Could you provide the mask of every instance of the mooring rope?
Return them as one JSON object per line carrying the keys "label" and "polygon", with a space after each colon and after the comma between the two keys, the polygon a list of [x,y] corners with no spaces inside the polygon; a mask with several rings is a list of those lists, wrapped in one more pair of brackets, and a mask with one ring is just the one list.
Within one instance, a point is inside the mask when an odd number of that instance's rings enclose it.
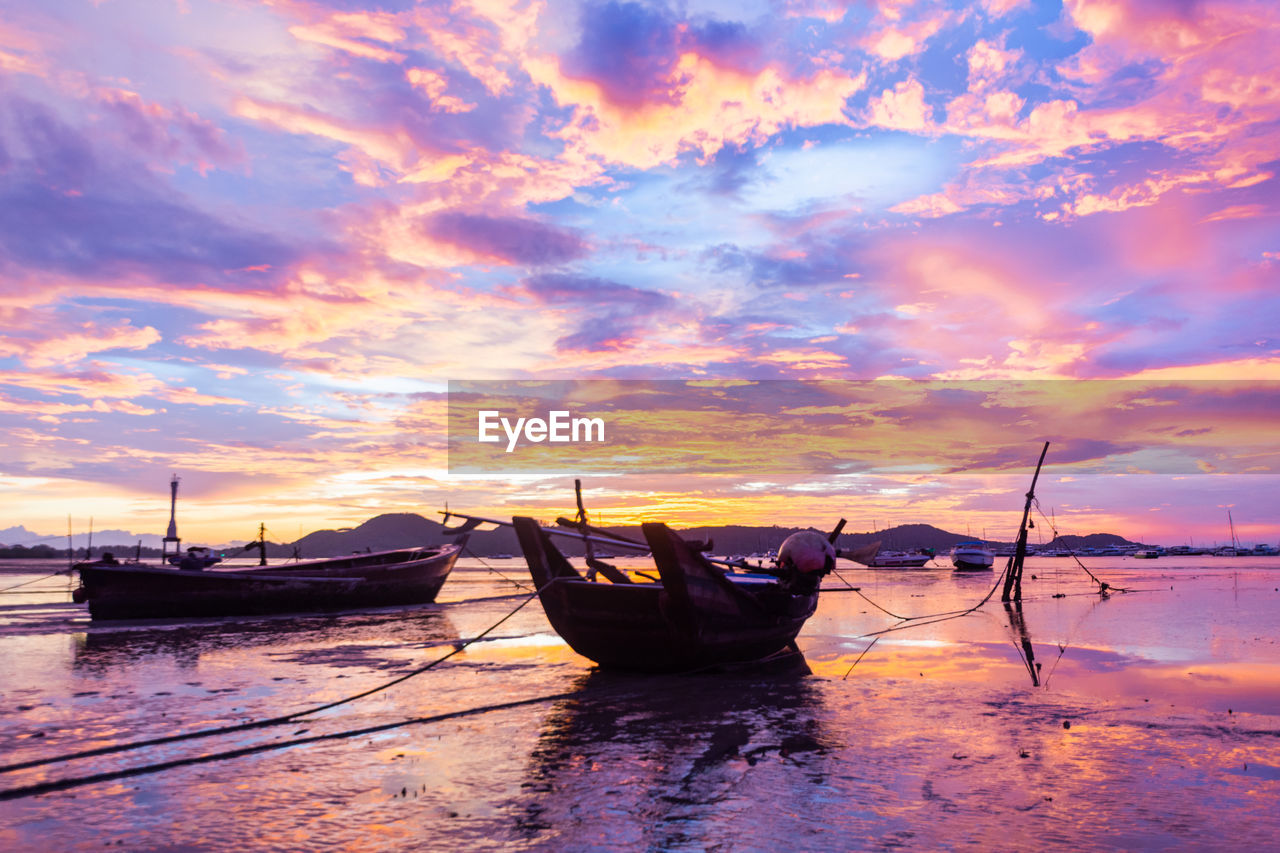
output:
{"label": "mooring rope", "polygon": [[51,574],[36,578],[11,586],[0,589],[0,593],[5,593],[30,584],[56,577],[63,574],[68,574],[73,570],[70,568],[57,571]]}
{"label": "mooring rope", "polygon": [[243,747],[123,769],[51,781],[0,791],[0,801],[16,799],[64,790],[91,784],[150,774],[181,767],[240,757],[258,753],[329,740],[342,739],[381,732],[412,725],[431,723],[564,699],[582,695],[580,691],[569,691],[491,705],[478,707],[361,728]]}
{"label": "mooring rope", "polygon": [[114,745],[0,766],[0,774],[84,758],[122,752],[146,747],[237,732],[283,724],[355,701],[385,690],[423,673],[461,652],[470,645],[482,639],[512,617],[537,596],[536,592],[529,595],[507,614],[476,636],[458,644],[448,653],[408,673],[364,691],[327,703],[285,715],[226,726]]}
{"label": "mooring rope", "polygon": [[523,589],[533,592],[533,588],[521,582],[508,577],[501,572],[489,565],[485,560],[475,553],[467,546],[466,551],[472,558],[481,563],[482,566],[505,581]]}
{"label": "mooring rope", "polygon": [[[1109,591],[1126,592],[1132,592],[1132,589],[1116,587],[1097,578],[1079,558],[1074,549],[1067,546],[1067,550],[1072,558],[1099,587],[1099,593],[1105,593]],[[1037,498],[1034,502],[1037,510],[1045,523],[1049,524],[1054,539],[1059,538],[1059,533],[1053,521],[1045,516]]]}

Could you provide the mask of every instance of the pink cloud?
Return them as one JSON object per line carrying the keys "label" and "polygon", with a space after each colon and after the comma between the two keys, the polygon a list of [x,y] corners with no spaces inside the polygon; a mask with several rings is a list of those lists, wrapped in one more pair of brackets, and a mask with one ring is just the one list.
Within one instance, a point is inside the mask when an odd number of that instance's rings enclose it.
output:
{"label": "pink cloud", "polygon": [[117,349],[142,350],[162,340],[159,331],[150,326],[138,328],[130,325],[126,318],[117,326],[103,327],[93,322],[85,322],[71,328],[58,324],[51,316],[34,336],[29,328],[26,335],[0,339],[0,357],[7,356],[17,357],[30,367],[39,368],[76,363],[93,354]]}
{"label": "pink cloud", "polygon": [[1246,204],[1242,205],[1234,205],[1217,210],[1199,220],[1206,223],[1236,219],[1250,219],[1267,215],[1267,210],[1262,204]]}
{"label": "pink cloud", "polygon": [[423,218],[419,226],[420,233],[426,238],[452,248],[458,257],[456,264],[485,263],[547,265],[562,264],[587,254],[587,245],[582,235],[523,217],[493,216],[463,213],[459,211],[441,211]]}
{"label": "pink cloud", "polygon": [[844,110],[846,101],[865,86],[865,75],[852,76],[840,71],[822,70],[806,78],[790,79],[773,65],[753,74],[722,68],[694,53],[683,53],[670,71],[671,98],[627,109],[612,102],[598,83],[568,77],[553,58],[530,59],[527,68],[536,81],[549,87],[560,104],[576,108],[575,120],[557,135],[566,141],[575,156],[602,158],[608,162],[643,168],[674,162],[683,151],[695,151],[704,161],[726,147],[758,144],[784,128],[851,123]]}
{"label": "pink cloud", "polygon": [[924,87],[918,80],[909,79],[899,83],[892,89],[884,90],[881,95],[870,102],[868,110],[868,122],[873,125],[887,129],[910,131],[919,131],[928,129],[932,123],[931,110],[926,104]]}
{"label": "pink cloud", "polygon": [[382,44],[394,44],[404,40],[405,33],[393,16],[383,13],[360,12],[335,14],[327,19],[310,24],[301,24],[290,27],[288,32],[300,40],[319,44],[349,53],[355,56],[382,62],[398,63],[405,60],[404,54],[369,42],[378,42]]}
{"label": "pink cloud", "polygon": [[125,137],[126,144],[156,160],[192,163],[203,175],[213,168],[224,168],[245,163],[245,154],[241,145],[228,140],[226,133],[212,122],[179,106],[166,106],[145,100],[135,92],[118,88],[100,88],[94,92],[98,102],[121,127]]}
{"label": "pink cloud", "polygon": [[887,27],[877,32],[870,33],[861,39],[860,45],[870,53],[887,62],[893,62],[918,53],[923,50],[927,41],[951,21],[952,15],[944,13],[907,24]]}
{"label": "pink cloud", "polygon": [[476,104],[466,102],[455,96],[446,94],[448,83],[444,76],[428,69],[415,67],[406,70],[406,79],[429,99],[434,109],[450,113],[467,112],[476,109]]}

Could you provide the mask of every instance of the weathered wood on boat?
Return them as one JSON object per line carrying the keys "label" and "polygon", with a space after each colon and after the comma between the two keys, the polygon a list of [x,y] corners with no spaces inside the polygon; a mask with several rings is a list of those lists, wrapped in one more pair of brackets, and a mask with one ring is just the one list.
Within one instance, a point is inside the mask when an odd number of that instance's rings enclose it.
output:
{"label": "weathered wood on boat", "polygon": [[262,568],[192,571],[156,566],[79,564],[76,568],[82,581],[76,598],[87,602],[92,619],[124,619],[243,615],[319,611],[433,602],[451,570],[462,547],[456,544],[432,548],[408,549],[362,554]]}

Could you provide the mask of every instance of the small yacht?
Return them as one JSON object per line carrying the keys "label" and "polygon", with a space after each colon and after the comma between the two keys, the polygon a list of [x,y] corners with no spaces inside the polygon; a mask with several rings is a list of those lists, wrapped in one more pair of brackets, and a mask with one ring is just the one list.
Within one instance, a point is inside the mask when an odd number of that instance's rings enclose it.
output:
{"label": "small yacht", "polygon": [[992,569],[994,561],[994,551],[983,542],[979,541],[960,542],[952,548],[951,557],[954,568],[963,571],[986,570]]}

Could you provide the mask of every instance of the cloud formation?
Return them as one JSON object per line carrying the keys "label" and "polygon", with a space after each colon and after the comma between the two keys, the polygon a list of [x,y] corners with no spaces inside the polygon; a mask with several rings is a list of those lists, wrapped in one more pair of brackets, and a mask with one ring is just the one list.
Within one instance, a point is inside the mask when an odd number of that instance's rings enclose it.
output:
{"label": "cloud formation", "polygon": [[[0,385],[6,405],[0,476],[118,482],[180,465],[205,472],[222,495],[243,468],[305,471],[322,496],[278,474],[270,487],[314,514],[333,507],[405,508],[415,487],[442,489],[441,415],[424,401],[453,376],[767,379],[900,377],[911,380],[1280,379],[1278,198],[1280,14],[1265,0],[1069,0],[1065,3],[801,0],[743,9],[613,1],[464,0],[451,4],[302,0],[250,6],[198,0],[150,9],[53,1],[11,9],[0,26]],[[964,427],[975,466],[986,438],[976,424]]]}

